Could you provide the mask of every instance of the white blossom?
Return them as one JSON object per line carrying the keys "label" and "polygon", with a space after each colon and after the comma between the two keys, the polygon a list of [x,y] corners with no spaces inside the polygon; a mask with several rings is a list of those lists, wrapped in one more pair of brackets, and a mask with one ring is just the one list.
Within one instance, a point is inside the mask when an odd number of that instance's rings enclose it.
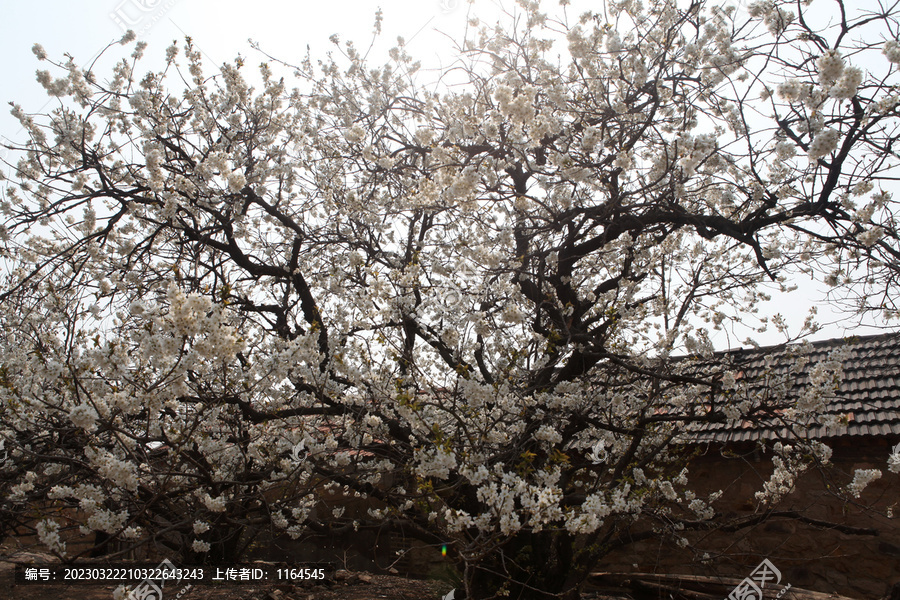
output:
{"label": "white blossom", "polygon": [[890,472],[895,473],[900,473],[900,443],[894,447],[892,452],[888,459],[888,468]]}
{"label": "white blossom", "polygon": [[73,408],[69,413],[69,418],[75,426],[88,430],[93,429],[98,417],[97,411],[91,406],[84,403]]}
{"label": "white blossom", "polygon": [[204,533],[210,529],[210,526],[208,522],[198,520],[194,522],[193,526],[193,530],[195,534],[200,534]]}
{"label": "white blossom", "polygon": [[857,238],[864,247],[871,247],[877,243],[884,235],[884,231],[879,225],[866,230],[857,236]]}
{"label": "white blossom", "polygon": [[240,192],[246,185],[246,179],[243,173],[236,169],[229,174],[227,180],[229,192],[236,193]]}
{"label": "white blossom", "polygon": [[37,523],[36,528],[36,532],[41,543],[53,552],[62,556],[66,556],[66,544],[62,540],[59,533],[60,527],[56,521],[45,519]]}
{"label": "white blossom", "polygon": [[808,155],[811,162],[828,155],[836,149],[841,134],[836,129],[827,128],[819,132],[812,141],[809,146]]}
{"label": "white blossom", "polygon": [[208,509],[213,512],[224,512],[226,508],[226,499],[220,496],[220,497],[213,498],[208,494],[202,494],[201,500]]}
{"label": "white blossom", "polygon": [[359,124],[355,124],[344,133],[345,138],[348,142],[355,143],[359,143],[363,141],[366,136],[366,132],[364,128]]}
{"label": "white blossom", "polygon": [[896,40],[890,40],[885,41],[882,51],[889,61],[893,63],[900,63],[900,43]]}
{"label": "white blossom", "polygon": [[842,99],[850,98],[856,94],[857,90],[863,79],[863,73],[859,68],[853,67],[846,67],[833,85],[829,89],[829,95],[832,97]]}
{"label": "white blossom", "polygon": [[824,84],[831,84],[838,80],[843,75],[845,63],[839,52],[832,50],[828,50],[816,61],[816,66],[818,70],[820,82]]}
{"label": "white blossom", "polygon": [[848,489],[853,497],[859,498],[863,490],[872,482],[880,478],[882,475],[881,471],[877,469],[855,469],[853,481],[849,484]]}

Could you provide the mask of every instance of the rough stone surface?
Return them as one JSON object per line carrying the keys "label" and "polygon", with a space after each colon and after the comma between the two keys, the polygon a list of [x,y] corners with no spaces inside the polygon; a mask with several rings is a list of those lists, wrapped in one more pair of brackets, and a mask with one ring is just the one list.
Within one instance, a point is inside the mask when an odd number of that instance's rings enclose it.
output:
{"label": "rough stone surface", "polygon": [[[891,448],[888,440],[876,438],[844,439],[832,442],[834,467],[824,475],[811,472],[799,479],[794,493],[784,499],[777,509],[795,511],[808,517],[848,527],[878,530],[878,535],[856,535],[831,528],[815,526],[793,519],[775,518],[742,531],[731,533],[685,533],[691,544],[682,549],[672,541],[637,543],[629,552],[601,566],[604,571],[676,573],[745,578],[766,557],[782,572],[782,584],[863,599],[877,599],[886,596],[894,585],[900,583],[900,521],[887,516],[889,507],[900,512],[900,476],[884,470],[884,462]],[[733,518],[749,517],[762,511],[753,495],[771,473],[772,465],[764,456],[754,456],[753,446],[742,447],[709,446],[705,455],[690,466],[692,478],[710,492],[722,490],[724,495],[715,506],[723,516]],[[882,467],[883,477],[868,486],[857,501],[847,503],[836,496],[834,490],[849,483],[854,469]],[[740,458],[723,458],[722,454],[736,455]]]}

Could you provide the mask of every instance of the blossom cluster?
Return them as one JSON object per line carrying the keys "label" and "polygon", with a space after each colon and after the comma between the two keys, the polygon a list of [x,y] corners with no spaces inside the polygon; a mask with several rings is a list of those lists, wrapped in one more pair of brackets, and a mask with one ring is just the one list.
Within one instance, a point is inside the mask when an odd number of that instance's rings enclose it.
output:
{"label": "blossom cluster", "polygon": [[62,556],[66,556],[66,544],[62,540],[59,533],[60,525],[55,521],[45,519],[36,524],[36,530],[38,537],[42,544],[55,553]]}
{"label": "blossom cluster", "polygon": [[857,469],[854,473],[854,477],[852,481],[848,486],[849,491],[854,498],[859,498],[863,490],[872,482],[881,478],[882,474],[879,469]]}

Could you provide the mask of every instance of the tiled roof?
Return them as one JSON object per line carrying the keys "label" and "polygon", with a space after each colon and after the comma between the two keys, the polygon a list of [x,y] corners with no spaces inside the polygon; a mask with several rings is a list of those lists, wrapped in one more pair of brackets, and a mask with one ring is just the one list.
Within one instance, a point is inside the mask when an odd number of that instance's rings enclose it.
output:
{"label": "tiled roof", "polygon": [[[816,439],[851,436],[900,436],[900,332],[881,335],[835,339],[812,343],[812,348],[794,345],[725,352],[724,356],[733,360],[735,375],[747,383],[751,397],[760,397],[768,393],[767,387],[782,386],[788,406],[811,385],[810,373],[818,363],[828,360],[831,353],[839,348],[848,351],[843,363],[843,376],[835,392],[826,396],[824,414],[838,416],[843,422],[829,429],[812,419],[802,430],[794,429],[794,434]],[[760,422],[708,423],[698,433],[700,438],[707,441],[730,442],[791,437],[791,433],[778,418],[775,410],[776,415]],[[797,369],[798,359],[809,359],[804,367]]]}

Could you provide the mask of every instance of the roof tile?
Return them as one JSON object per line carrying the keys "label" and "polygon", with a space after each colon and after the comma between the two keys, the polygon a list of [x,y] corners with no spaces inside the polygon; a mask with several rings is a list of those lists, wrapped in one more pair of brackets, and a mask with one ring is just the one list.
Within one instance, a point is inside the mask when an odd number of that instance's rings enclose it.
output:
{"label": "roof tile", "polygon": [[[783,383],[786,389],[785,397],[789,400],[796,400],[810,384],[810,373],[817,363],[826,360],[833,350],[843,347],[849,351],[843,365],[843,377],[832,397],[826,399],[824,414],[847,416],[848,423],[828,430],[813,420],[808,423],[807,435],[814,438],[878,435],[900,435],[900,332],[873,336],[826,340],[813,343],[811,351],[806,352],[807,364],[794,374],[796,360],[804,353],[800,345],[728,351],[718,356],[731,359],[753,395],[761,394]],[[789,433],[774,416],[769,422],[711,423],[699,429],[699,438],[711,441],[737,441],[767,439],[774,439]],[[768,356],[772,361],[767,369],[766,362]]]}

